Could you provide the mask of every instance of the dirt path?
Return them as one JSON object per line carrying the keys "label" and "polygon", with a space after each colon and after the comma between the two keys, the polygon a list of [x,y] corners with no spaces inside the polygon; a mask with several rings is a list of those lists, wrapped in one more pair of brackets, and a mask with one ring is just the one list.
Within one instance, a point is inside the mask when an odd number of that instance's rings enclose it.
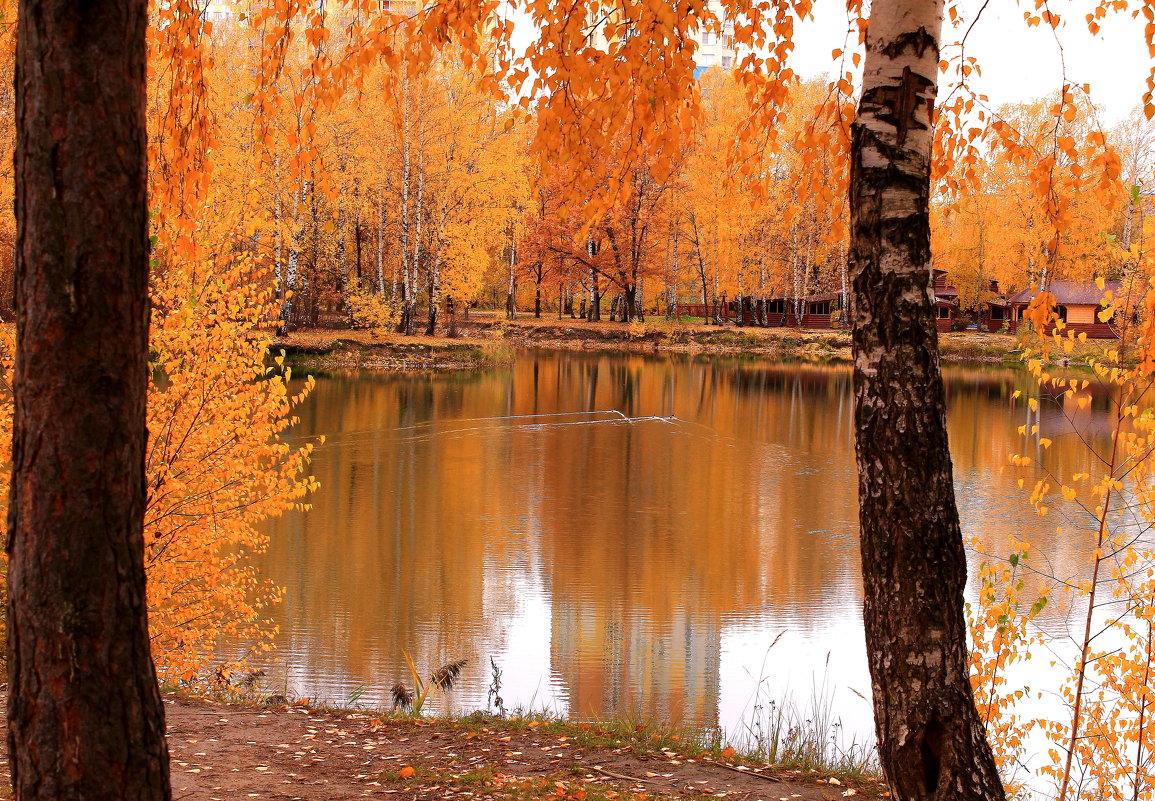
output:
{"label": "dirt path", "polygon": [[[881,786],[832,784],[818,775],[758,768],[741,770],[699,757],[694,760],[665,749],[643,754],[633,744],[613,749],[591,726],[588,735],[567,723],[569,734],[492,719],[453,721],[382,720],[359,713],[326,714],[297,707],[245,707],[166,698],[174,801],[231,801],[238,799],[322,801],[368,798],[427,799],[606,799],[719,797],[771,801],[840,801],[845,797],[878,798]],[[7,759],[0,767],[6,781]]]}

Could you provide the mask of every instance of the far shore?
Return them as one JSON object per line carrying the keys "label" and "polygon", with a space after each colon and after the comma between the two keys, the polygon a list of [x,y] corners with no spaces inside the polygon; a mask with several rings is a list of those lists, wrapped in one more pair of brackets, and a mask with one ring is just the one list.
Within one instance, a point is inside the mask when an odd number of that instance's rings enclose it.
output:
{"label": "far shore", "polygon": [[[468,320],[458,319],[458,337],[447,337],[441,325],[436,336],[424,336],[420,324],[412,337],[390,332],[343,328],[298,329],[272,340],[272,351],[284,350],[292,367],[323,371],[346,369],[379,370],[451,370],[474,369],[509,362],[515,349],[525,348],[596,352],[697,354],[757,358],[761,360],[835,364],[851,362],[851,337],[846,329],[822,330],[704,325],[699,321],[677,321],[649,317],[645,323],[591,322],[579,319],[524,315],[515,320],[484,312],[473,312]],[[940,351],[943,362],[1019,366],[1020,339],[1011,335],[972,331],[940,333]]]}

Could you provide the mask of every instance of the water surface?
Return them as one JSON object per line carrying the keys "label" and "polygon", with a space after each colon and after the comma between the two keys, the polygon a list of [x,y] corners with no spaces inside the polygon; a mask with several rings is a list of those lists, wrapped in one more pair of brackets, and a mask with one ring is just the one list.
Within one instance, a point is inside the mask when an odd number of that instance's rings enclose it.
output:
{"label": "water surface", "polygon": [[[439,707],[463,711],[486,707],[492,659],[501,670],[504,704],[574,715],[625,714],[741,730],[760,698],[809,700],[814,684],[825,680],[845,729],[861,740],[871,729],[861,611],[849,369],[688,358],[525,352],[511,366],[474,373],[367,375],[322,378],[301,411],[296,436],[327,435],[312,464],[322,487],[311,510],[271,522],[272,548],[257,560],[264,575],[286,588],[285,602],[273,611],[280,633],[269,685],[335,703],[387,704],[389,686],[408,677],[402,655],[407,650],[425,671],[459,656],[469,660],[461,685]],[[1038,447],[1016,429],[1029,421],[1010,401],[1014,389],[1030,389],[1030,379],[1009,370],[947,369],[949,427],[964,531],[998,553],[1012,531],[1047,541],[1057,570],[1077,569],[1079,543],[1055,541],[1053,521],[1036,518],[1012,478],[999,472],[1010,454]],[[1071,470],[1090,459],[1074,437],[1062,437],[1062,410],[1054,407],[1041,421],[1055,441],[1052,457]]]}

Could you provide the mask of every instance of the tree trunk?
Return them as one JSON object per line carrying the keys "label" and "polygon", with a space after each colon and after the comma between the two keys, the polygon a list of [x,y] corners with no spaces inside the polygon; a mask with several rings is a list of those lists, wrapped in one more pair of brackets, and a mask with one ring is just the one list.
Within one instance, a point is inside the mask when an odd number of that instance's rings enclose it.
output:
{"label": "tree trunk", "polygon": [[623,294],[622,312],[624,321],[628,323],[641,318],[640,311],[638,307],[637,289],[636,285],[628,285]]}
{"label": "tree trunk", "polygon": [[428,314],[425,332],[425,336],[434,336],[436,331],[438,312],[438,302],[440,294],[440,259],[439,255],[430,259],[428,278]]}
{"label": "tree trunk", "polygon": [[24,801],[169,800],[170,796],[164,714],[150,651],[146,611],[143,532],[148,361],[148,209],[146,196],[145,41],[147,10],[145,0],[24,0],[20,6],[16,75],[17,358],[9,539],[9,640],[8,748],[15,797]]}
{"label": "tree trunk", "polygon": [[868,30],[863,93],[852,134],[850,266],[854,295],[855,412],[865,629],[881,764],[896,801],[1004,799],[1004,792],[969,686],[963,604],[966,565],[954,493],[930,282],[929,206],[931,134],[929,117],[935,94],[943,0],[875,0]]}
{"label": "tree trunk", "polygon": [[411,258],[408,269],[405,309],[403,315],[405,323],[405,334],[411,336],[415,333],[418,285],[419,273],[422,257],[421,241],[422,237],[425,171],[424,166],[424,137],[422,134],[418,155],[416,200],[414,210],[414,229]]}
{"label": "tree trunk", "polygon": [[[377,291],[382,297],[385,293],[384,270],[384,253],[385,219],[384,203],[383,196],[379,192],[377,207],[376,274]],[[397,289],[397,283],[395,279],[392,283],[392,297],[396,299]]]}
{"label": "tree trunk", "polygon": [[363,288],[362,284],[363,280],[363,270],[362,223],[359,216],[355,219],[354,226],[355,264],[356,290],[360,292]]}
{"label": "tree trunk", "polygon": [[591,268],[590,273],[590,293],[587,320],[591,322],[600,322],[601,318],[601,294],[596,271]]}
{"label": "tree trunk", "polygon": [[516,242],[511,239],[508,281],[506,303],[506,313],[507,319],[512,320],[516,319],[516,275],[515,271],[517,254],[516,246]]}
{"label": "tree trunk", "polygon": [[283,337],[293,325],[294,309],[294,296],[298,279],[302,241],[304,234],[303,225],[300,219],[301,209],[309,190],[309,182],[306,180],[302,182],[300,190],[294,193],[294,207],[293,211],[294,229],[291,237],[285,273],[285,282],[283,296],[283,301],[280,311],[281,322],[278,332]]}

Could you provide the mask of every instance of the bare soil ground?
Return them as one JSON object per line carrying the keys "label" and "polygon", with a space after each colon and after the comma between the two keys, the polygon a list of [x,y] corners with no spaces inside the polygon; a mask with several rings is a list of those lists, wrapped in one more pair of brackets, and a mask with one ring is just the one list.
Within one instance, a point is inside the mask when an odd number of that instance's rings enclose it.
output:
{"label": "bare soil ground", "polygon": [[[840,801],[847,797],[881,798],[884,788],[875,781],[844,782],[812,772],[729,764],[728,756],[679,754],[668,739],[640,731],[627,738],[599,730],[597,724],[539,723],[476,717],[457,720],[399,719],[352,712],[321,712],[303,707],[254,707],[166,697],[174,799],[178,801],[232,801],[236,799],[323,801],[369,798],[426,799],[660,799],[725,798],[773,801]],[[7,785],[8,761],[0,763],[0,776]]]}

